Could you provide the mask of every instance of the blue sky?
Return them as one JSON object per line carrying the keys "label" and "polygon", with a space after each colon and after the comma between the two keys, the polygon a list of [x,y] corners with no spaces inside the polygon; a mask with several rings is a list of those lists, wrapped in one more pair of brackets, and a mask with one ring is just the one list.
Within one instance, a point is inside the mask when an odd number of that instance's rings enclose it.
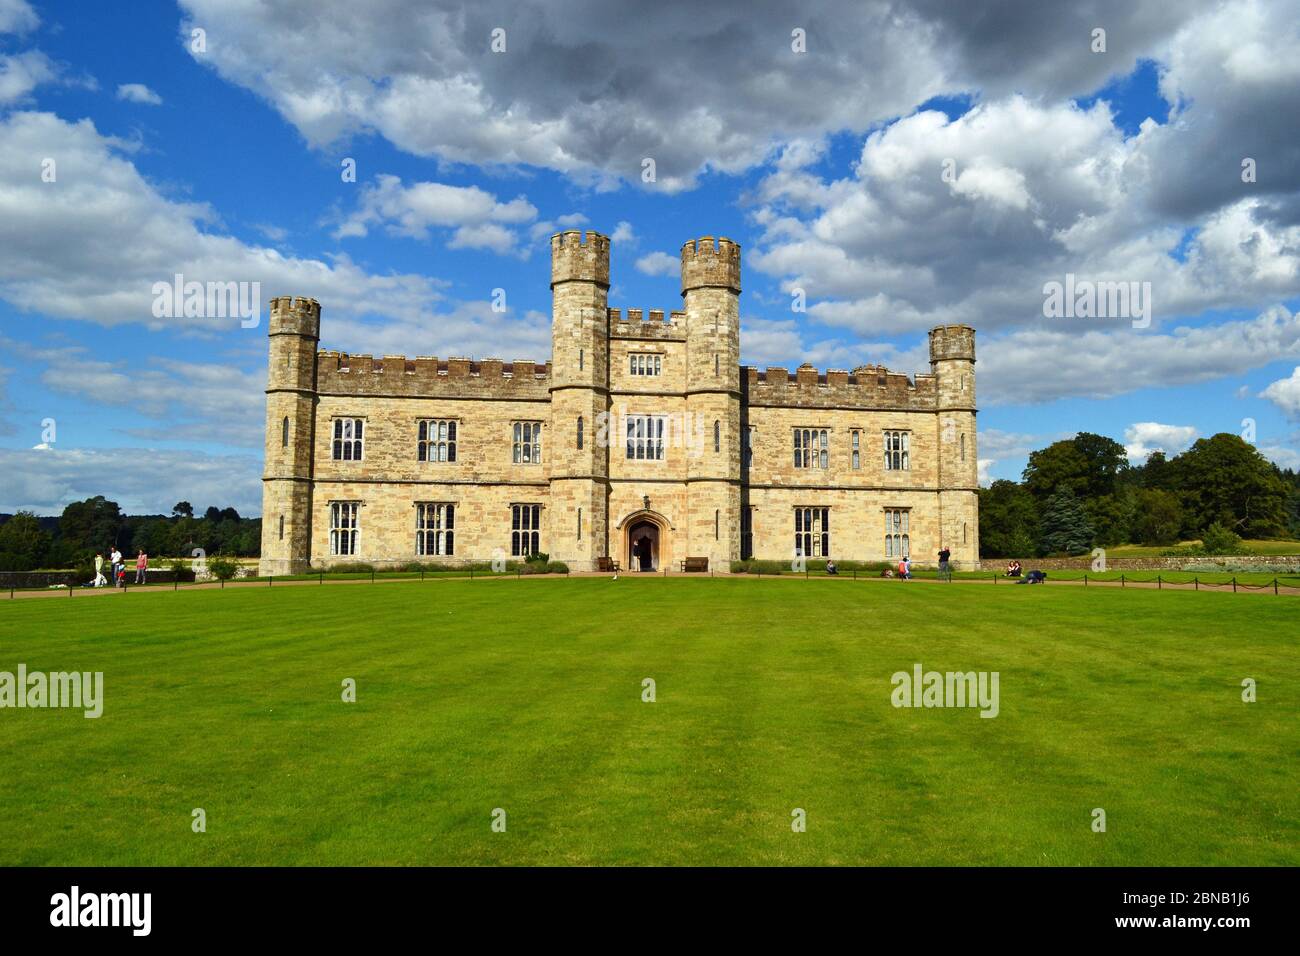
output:
{"label": "blue sky", "polygon": [[[796,16],[764,2],[706,11],[670,2],[650,16],[591,3],[477,4],[290,2],[270,11],[248,0],[62,5],[0,0],[0,458],[0,509],[58,513],[67,501],[102,492],[132,512],[167,511],[176,499],[259,512],[266,300],[280,294],[313,295],[323,303],[322,346],[357,352],[549,358],[548,234],[567,227],[614,234],[612,306],[672,310],[681,302],[673,262],[686,239],[725,234],[743,244],[742,359],[749,364],[844,368],[878,362],[908,373],[925,370],[925,329],[946,321],[978,328],[982,476],[1018,478],[1029,450],[1085,429],[1128,443],[1134,460],[1254,420],[1256,445],[1282,466],[1300,466],[1300,156],[1296,141],[1298,4],[1188,4],[1178,10],[1103,3],[1087,14],[1043,17],[995,2],[967,22],[941,5],[816,4]],[[151,285],[178,272],[195,281],[260,281],[262,321],[253,329],[232,321],[154,318]],[[1145,330],[1122,318],[1045,318],[1042,286],[1065,276],[1151,283],[1154,319]],[[492,289],[506,289],[507,313],[490,311]],[[791,311],[793,289],[806,291],[808,312]],[[1242,158],[1255,161],[1256,181],[1241,182]],[[656,160],[656,182],[641,181],[644,158]],[[794,28],[806,30],[806,53],[791,49]],[[495,28],[505,29],[506,51],[488,48]],[[1096,27],[1106,29],[1106,51],[1090,49]],[[340,176],[343,160],[356,161],[355,183]]]}

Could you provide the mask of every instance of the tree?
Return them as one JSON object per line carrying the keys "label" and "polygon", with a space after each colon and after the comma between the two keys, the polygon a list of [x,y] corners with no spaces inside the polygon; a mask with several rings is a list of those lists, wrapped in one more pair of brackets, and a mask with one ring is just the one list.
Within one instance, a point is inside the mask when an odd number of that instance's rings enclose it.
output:
{"label": "tree", "polygon": [[116,543],[123,521],[119,505],[100,496],[96,496],[80,502],[73,502],[66,506],[59,521],[60,537],[83,554],[101,551]]}
{"label": "tree", "polygon": [[1215,521],[1245,538],[1279,537],[1286,532],[1286,506],[1290,490],[1278,470],[1251,445],[1235,434],[1222,433],[1197,441],[1186,451],[1169,462],[1172,488],[1179,493],[1185,512],[1184,531],[1188,537],[1198,537]]}
{"label": "tree", "polygon": [[1177,543],[1184,519],[1182,507],[1176,495],[1170,492],[1151,488],[1142,488],[1136,492],[1136,505],[1130,538],[1144,545],[1167,546]]}
{"label": "tree", "polygon": [[1155,489],[1168,490],[1171,475],[1167,455],[1163,451],[1157,450],[1150,453],[1144,464],[1138,469],[1134,469],[1139,473],[1142,486],[1149,489]]}
{"label": "tree", "polygon": [[193,506],[187,501],[180,501],[172,508],[172,517],[193,517]]}
{"label": "tree", "polygon": [[1130,487],[1122,487],[1114,493],[1088,499],[1082,503],[1094,533],[1094,543],[1101,546],[1110,547],[1124,543],[1129,540],[1136,506],[1135,491]]}
{"label": "tree", "polygon": [[1061,553],[1075,555],[1087,552],[1092,547],[1093,531],[1083,505],[1072,491],[1066,489],[1058,492],[1048,499],[1041,516],[1041,532],[1040,551],[1045,555]]}
{"label": "tree", "polygon": [[1068,490],[1078,498],[1091,499],[1115,493],[1119,477],[1126,475],[1128,470],[1126,449],[1121,444],[1104,436],[1081,432],[1070,439],[1053,443],[1046,448],[1030,453],[1023,476],[1026,487],[1041,503],[1059,491]]}
{"label": "tree", "polygon": [[205,521],[215,524],[221,520],[221,514],[220,510],[214,506],[209,506],[206,510],[203,517]]}
{"label": "tree", "polygon": [[39,567],[45,562],[51,543],[51,536],[42,529],[36,516],[31,511],[19,511],[0,527],[0,570],[11,571],[27,571]]}
{"label": "tree", "polygon": [[1035,553],[1037,547],[1039,518],[1037,502],[1021,484],[1002,479],[993,482],[989,488],[978,490],[980,522],[980,557],[1028,557]]}

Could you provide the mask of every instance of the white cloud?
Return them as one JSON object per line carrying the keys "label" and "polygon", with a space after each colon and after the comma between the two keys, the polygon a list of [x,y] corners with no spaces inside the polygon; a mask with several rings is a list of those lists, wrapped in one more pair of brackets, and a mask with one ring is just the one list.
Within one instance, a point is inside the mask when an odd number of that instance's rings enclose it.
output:
{"label": "white cloud", "polygon": [[1300,367],[1296,367],[1290,376],[1273,382],[1260,393],[1260,397],[1266,398],[1275,404],[1290,419],[1294,421],[1300,421]]}
{"label": "white cloud", "polygon": [[57,446],[42,449],[0,449],[0,471],[7,476],[0,492],[0,510],[9,512],[24,509],[40,514],[60,514],[68,502],[101,494],[119,504],[125,513],[168,513],[177,500],[211,502],[234,507],[243,515],[257,515],[261,509],[261,456],[217,456],[191,451],[154,448],[65,449]]}
{"label": "white cloud", "polygon": [[630,247],[636,244],[637,240],[634,230],[630,222],[626,221],[619,221],[610,236],[612,243],[619,243],[624,244]]}
{"label": "white cloud", "polygon": [[994,479],[990,471],[1000,462],[1009,459],[1026,459],[1031,451],[1042,447],[1054,439],[1034,434],[1009,432],[997,429],[980,428],[977,435],[977,454],[985,457],[978,457],[978,483],[984,487],[990,486]]}
{"label": "white cloud", "polygon": [[336,237],[364,237],[372,226],[383,225],[391,234],[428,239],[431,228],[453,229],[450,248],[487,248],[502,255],[515,251],[517,236],[509,227],[533,222],[537,215],[537,209],[522,195],[504,203],[485,190],[473,186],[461,187],[432,182],[417,182],[405,187],[398,176],[380,174],[375,184],[364,187],[357,209],[337,228]]}
{"label": "white cloud", "polygon": [[[319,299],[332,317],[388,314],[400,319],[432,319],[431,306],[440,300],[444,281],[417,274],[370,274],[342,254],[326,260],[285,256],[273,248],[250,245],[210,229],[216,216],[206,204],[173,202],[160,194],[123,155],[126,144],[100,134],[89,120],[70,123],[48,113],[16,112],[0,120],[0,295],[17,307],[53,317],[89,320],[107,326],[133,322],[183,333],[262,335],[265,329],[239,330],[235,319],[156,320],[152,315],[152,285],[180,273],[190,281],[261,282],[263,311],[271,296],[304,293]],[[42,156],[57,160],[57,181],[47,184],[40,177]]]}
{"label": "white cloud", "polygon": [[49,58],[38,50],[30,50],[14,55],[0,54],[0,106],[16,103],[29,95],[38,85],[53,81],[57,76],[58,70]]}
{"label": "white cloud", "polygon": [[636,259],[635,266],[637,270],[647,275],[667,277],[675,277],[680,276],[681,266],[681,260],[679,256],[673,256],[661,251],[655,251]]}
{"label": "white cloud", "polygon": [[1152,452],[1161,451],[1168,457],[1172,457],[1187,449],[1197,437],[1199,431],[1193,426],[1181,426],[1150,422],[1138,422],[1127,427],[1125,431],[1125,446],[1128,458],[1134,464],[1143,463]]}
{"label": "white cloud", "polygon": [[149,105],[161,105],[163,101],[161,97],[147,86],[139,83],[120,84],[117,88],[117,99],[126,101]]}
{"label": "white cloud", "polygon": [[21,34],[34,29],[39,25],[39,18],[31,6],[24,0],[0,0],[0,33],[10,33]]}

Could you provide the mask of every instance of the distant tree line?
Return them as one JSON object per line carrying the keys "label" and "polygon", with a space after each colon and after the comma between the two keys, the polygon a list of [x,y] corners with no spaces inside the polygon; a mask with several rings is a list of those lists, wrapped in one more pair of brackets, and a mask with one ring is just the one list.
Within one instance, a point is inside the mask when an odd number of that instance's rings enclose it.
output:
{"label": "distant tree line", "polygon": [[1108,547],[1126,543],[1172,546],[1183,540],[1201,540],[1206,553],[1231,553],[1240,547],[1241,539],[1300,538],[1300,473],[1276,466],[1239,436],[1224,432],[1195,442],[1188,450],[1172,458],[1157,450],[1142,465],[1130,465],[1123,445],[1103,435],[1083,433],[1031,453],[1021,481],[999,480],[979,491],[981,556],[993,558],[1085,554],[1095,547]]}
{"label": "distant tree line", "polygon": [[177,502],[170,515],[125,516],[117,503],[100,496],[68,504],[60,517],[38,517],[24,510],[12,515],[0,515],[0,572],[87,567],[97,552],[107,554],[114,545],[132,562],[139,548],[156,560],[166,557],[191,556],[194,549],[201,548],[207,555],[256,556],[260,551],[261,518],[241,518],[234,508],[209,507],[198,517],[188,501]]}

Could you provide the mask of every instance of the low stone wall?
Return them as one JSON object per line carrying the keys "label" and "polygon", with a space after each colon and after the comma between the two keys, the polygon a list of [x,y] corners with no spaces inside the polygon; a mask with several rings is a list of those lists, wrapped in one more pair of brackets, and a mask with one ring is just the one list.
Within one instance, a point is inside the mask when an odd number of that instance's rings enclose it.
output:
{"label": "low stone wall", "polygon": [[[1213,565],[1227,569],[1243,566],[1262,566],[1300,570],[1300,556],[1247,555],[1243,556],[1165,556],[1114,558],[1106,558],[1106,569],[1115,571],[1132,570],[1182,570],[1190,565],[1202,566]],[[1089,555],[1071,558],[1020,558],[1023,571],[1033,569],[1090,571],[1094,559]],[[985,559],[980,562],[980,571],[1004,571],[1010,559]]]}

